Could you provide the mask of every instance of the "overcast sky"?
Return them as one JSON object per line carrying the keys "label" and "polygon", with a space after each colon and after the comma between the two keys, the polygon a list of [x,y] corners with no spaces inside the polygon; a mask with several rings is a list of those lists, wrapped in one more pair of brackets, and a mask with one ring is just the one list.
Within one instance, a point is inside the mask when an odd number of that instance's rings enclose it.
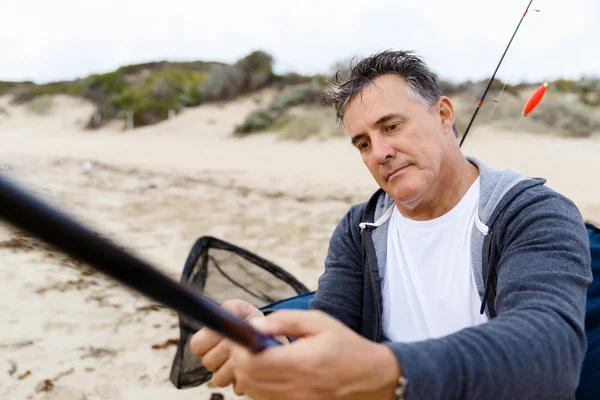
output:
{"label": "overcast sky", "polygon": [[[529,0],[360,0],[254,0],[250,1],[206,0],[0,0],[0,80],[32,80],[39,83],[87,76],[91,73],[107,72],[125,64],[159,60],[212,60],[230,63],[256,49],[267,51],[275,57],[275,71],[308,74],[328,72],[335,61],[386,49],[411,49],[417,51],[441,77],[453,80],[490,78]],[[535,81],[560,77],[577,78],[583,75],[600,75],[600,0],[534,0],[531,8],[542,11],[527,14],[496,77],[510,82]]]}

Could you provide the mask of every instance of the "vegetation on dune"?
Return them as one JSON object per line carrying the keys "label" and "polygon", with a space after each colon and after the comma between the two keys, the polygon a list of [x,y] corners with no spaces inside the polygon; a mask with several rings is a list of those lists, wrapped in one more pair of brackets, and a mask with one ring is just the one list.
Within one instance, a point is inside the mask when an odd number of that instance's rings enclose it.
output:
{"label": "vegetation on dune", "polygon": [[106,121],[129,112],[133,115],[134,126],[142,126],[159,122],[167,118],[170,112],[178,112],[185,107],[193,107],[208,101],[230,99],[242,93],[259,89],[270,83],[272,72],[272,57],[262,52],[254,52],[231,66],[220,63],[193,62],[187,63],[154,63],[126,66],[108,74],[94,75],[89,78],[89,89],[83,96],[101,105],[98,110],[100,118],[92,118],[88,127],[96,127]]}
{"label": "vegetation on dune", "polygon": [[280,126],[275,127],[281,140],[290,140],[301,141],[311,138],[315,138],[323,140],[334,137],[344,137],[346,134],[343,126],[338,123],[332,111],[322,107],[309,106],[298,109],[298,113],[291,113],[281,122]]}
{"label": "vegetation on dune", "polygon": [[[305,76],[295,73],[278,75],[273,72],[273,56],[256,50],[232,64],[200,61],[182,62],[162,61],[123,66],[112,72],[91,75],[78,80],[54,82],[38,85],[32,82],[0,82],[0,95],[11,94],[13,103],[24,104],[35,114],[43,114],[52,110],[50,96],[60,94],[83,97],[98,106],[86,125],[90,129],[97,128],[116,118],[131,117],[135,127],[158,123],[187,107],[193,107],[207,102],[226,100],[267,87],[277,88],[281,91],[268,106],[251,112],[232,134],[244,136],[260,132],[277,132],[281,138],[302,140],[310,136],[330,137],[341,134],[342,130],[335,120],[333,111],[324,107],[322,102],[325,85],[339,73],[343,76],[348,73],[349,60],[337,63],[328,75]],[[533,113],[520,124],[519,129],[548,132],[557,131],[570,136],[586,137],[600,131],[600,79],[587,77],[577,80],[560,79],[550,82],[547,95]],[[512,85],[496,79],[492,84],[475,126],[480,126],[489,123],[500,128],[512,128],[529,96],[541,82]],[[458,129],[463,132],[489,80],[454,83],[436,76],[444,93],[454,99]],[[487,121],[493,107],[493,118]]]}
{"label": "vegetation on dune", "polygon": [[51,95],[44,95],[42,96],[38,96],[26,103],[28,112],[38,115],[45,115],[49,114],[52,110],[54,105],[52,99]]}
{"label": "vegetation on dune", "polygon": [[[266,108],[257,110],[248,115],[244,122],[235,129],[235,135],[242,136],[258,132],[267,131],[280,131],[286,133],[284,136],[296,137],[304,137],[319,130],[319,126],[307,120],[308,117],[290,115],[289,111],[296,106],[308,106],[314,108],[322,106],[324,83],[320,79],[316,78],[311,81],[284,87],[281,91]],[[306,133],[289,134],[303,129],[307,129]]]}
{"label": "vegetation on dune", "polygon": [[110,81],[106,82],[107,96],[106,103],[115,112],[128,111],[132,113],[135,126],[147,125],[166,119],[170,110],[180,111],[182,107],[197,105],[201,102],[197,86],[206,80],[206,73],[195,71],[189,71],[167,67],[151,72],[137,82],[126,82]]}
{"label": "vegetation on dune", "polygon": [[[330,120],[334,118],[333,110],[324,109],[329,113],[330,117],[323,113],[322,96],[326,81],[313,78],[310,82],[305,82],[285,87],[269,106],[252,112],[234,133],[237,137],[259,132],[277,132],[281,138],[305,139],[310,136],[323,136],[323,132],[331,132],[330,136],[340,135],[342,131],[339,126],[332,126]],[[525,120],[520,122],[519,128],[535,132],[557,133],[574,137],[587,137],[600,132],[600,113],[597,107],[600,106],[600,79],[585,78],[578,81],[558,80],[550,83],[548,93],[538,107]],[[475,122],[475,126],[481,126],[489,123],[499,128],[511,130],[518,119],[528,98],[541,83],[523,83],[516,86],[494,79],[478,118]],[[456,100],[455,105],[456,118],[459,131],[463,132],[471,118],[475,106],[488,83],[487,79],[476,82],[469,81],[456,84],[447,81],[439,80],[445,94]],[[305,107],[305,113],[301,116],[291,114],[292,109],[299,106]],[[491,112],[493,117],[488,121]]]}
{"label": "vegetation on dune", "polygon": [[15,87],[16,91],[13,102],[19,104],[28,102],[39,96],[46,96],[62,94],[77,96],[83,94],[83,86],[78,81],[72,82],[64,81],[62,82],[54,82],[42,85],[27,84],[19,87]]}
{"label": "vegetation on dune", "polygon": [[269,130],[269,128],[273,126],[274,122],[278,119],[278,115],[268,109],[260,109],[250,113],[242,124],[236,128],[235,133],[239,136],[245,136],[243,135]]}
{"label": "vegetation on dune", "polygon": [[[457,84],[449,81],[437,78],[437,79],[444,94],[448,96],[467,92],[481,96],[485,88],[488,84],[488,80],[481,80],[476,82],[468,81],[462,82]],[[489,90],[492,92],[498,92],[503,91],[517,96],[519,88],[515,86],[503,82],[499,79],[494,79]]]}
{"label": "vegetation on dune", "polygon": [[39,85],[28,82],[0,82],[0,94],[8,93],[12,95],[14,104],[26,104],[39,97],[61,94],[84,97],[97,105],[97,110],[88,123],[88,128],[98,128],[113,119],[128,114],[132,115],[135,127],[152,124],[166,119],[171,112],[177,112],[186,107],[193,107],[208,101],[232,99],[240,94],[260,89],[281,79],[272,72],[273,59],[270,55],[261,51],[255,51],[231,65],[215,62],[169,62],[165,61],[123,66],[115,71],[102,74],[93,74],[85,78],[66,82],[55,82]]}
{"label": "vegetation on dune", "polygon": [[29,81],[14,82],[8,81],[0,81],[0,96],[7,94],[13,94],[20,89],[35,85],[33,82]]}

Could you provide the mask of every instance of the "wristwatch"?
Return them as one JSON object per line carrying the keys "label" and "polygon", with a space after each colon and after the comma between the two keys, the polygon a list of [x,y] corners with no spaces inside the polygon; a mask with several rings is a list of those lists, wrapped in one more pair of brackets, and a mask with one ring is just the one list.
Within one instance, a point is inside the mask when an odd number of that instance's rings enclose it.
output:
{"label": "wristwatch", "polygon": [[406,377],[402,376],[398,379],[398,385],[395,390],[394,394],[395,394],[397,400],[404,400],[406,399],[405,394],[408,381]]}

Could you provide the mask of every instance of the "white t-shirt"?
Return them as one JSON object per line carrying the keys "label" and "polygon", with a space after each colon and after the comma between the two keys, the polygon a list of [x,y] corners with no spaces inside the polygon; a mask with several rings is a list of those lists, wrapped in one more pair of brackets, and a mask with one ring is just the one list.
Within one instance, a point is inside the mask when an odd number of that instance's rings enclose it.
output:
{"label": "white t-shirt", "polygon": [[403,217],[395,205],[390,219],[387,240],[387,258],[382,290],[383,303],[382,324],[383,336],[392,341],[409,342],[444,336],[465,328],[483,323],[488,320],[486,314],[480,315],[480,300],[471,267],[471,235],[479,199],[480,183],[478,177],[462,199],[452,210],[434,220],[416,221]]}

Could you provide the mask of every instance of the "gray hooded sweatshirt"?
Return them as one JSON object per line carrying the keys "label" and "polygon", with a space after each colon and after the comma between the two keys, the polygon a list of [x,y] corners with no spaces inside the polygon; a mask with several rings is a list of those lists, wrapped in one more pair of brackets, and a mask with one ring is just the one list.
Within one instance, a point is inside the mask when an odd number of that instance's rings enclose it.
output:
{"label": "gray hooded sweatshirt", "polygon": [[574,399],[586,347],[586,338],[584,330],[586,291],[592,279],[589,240],[581,214],[573,202],[544,185],[546,181],[540,178],[528,178],[512,170],[493,170],[471,156],[468,160],[478,167],[480,175],[480,198],[476,223],[472,233],[472,266],[484,312],[491,318],[487,323],[464,329],[444,337],[408,343],[388,342],[381,333],[382,293],[381,287],[386,268],[387,233],[389,218],[387,211],[394,200],[380,189],[367,202],[353,206],[338,224],[331,238],[324,273],[320,278],[315,296],[309,307],[327,313],[370,340],[386,344],[393,350],[408,382],[406,396],[407,400],[460,399]]}

